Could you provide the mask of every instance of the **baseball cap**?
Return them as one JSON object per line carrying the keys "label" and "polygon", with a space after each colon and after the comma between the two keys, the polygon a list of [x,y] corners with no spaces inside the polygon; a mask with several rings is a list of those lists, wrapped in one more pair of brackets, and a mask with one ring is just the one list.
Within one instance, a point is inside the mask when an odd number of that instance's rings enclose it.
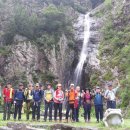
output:
{"label": "baseball cap", "polygon": [[100,87],[98,86],[96,86],[96,89],[100,89]]}

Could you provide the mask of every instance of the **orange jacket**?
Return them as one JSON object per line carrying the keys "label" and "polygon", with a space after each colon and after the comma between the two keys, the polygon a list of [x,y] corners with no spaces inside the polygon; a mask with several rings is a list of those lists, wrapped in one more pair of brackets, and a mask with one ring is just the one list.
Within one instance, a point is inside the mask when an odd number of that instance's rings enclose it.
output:
{"label": "orange jacket", "polygon": [[71,90],[67,93],[66,94],[67,98],[68,96],[68,100],[69,104],[74,104],[75,102],[76,95],[75,90]]}

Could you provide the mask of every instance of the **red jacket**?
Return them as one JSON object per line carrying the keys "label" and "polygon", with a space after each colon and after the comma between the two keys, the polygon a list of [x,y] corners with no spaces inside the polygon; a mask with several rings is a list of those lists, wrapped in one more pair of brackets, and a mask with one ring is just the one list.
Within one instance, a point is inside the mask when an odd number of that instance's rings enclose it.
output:
{"label": "red jacket", "polygon": [[64,97],[64,92],[62,90],[58,90],[58,88],[54,93],[54,99],[53,99],[55,103],[63,103]]}
{"label": "red jacket", "polygon": [[5,102],[12,102],[14,94],[14,89],[12,88],[9,89],[5,87],[3,90],[4,103]]}

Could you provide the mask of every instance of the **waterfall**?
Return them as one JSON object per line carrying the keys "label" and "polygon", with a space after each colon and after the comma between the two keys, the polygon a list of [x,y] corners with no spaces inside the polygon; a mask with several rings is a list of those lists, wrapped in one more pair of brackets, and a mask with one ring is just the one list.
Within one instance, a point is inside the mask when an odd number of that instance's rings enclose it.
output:
{"label": "waterfall", "polygon": [[85,16],[84,21],[84,38],[82,48],[80,55],[79,61],[76,68],[74,72],[74,84],[76,85],[80,85],[80,83],[82,75],[83,67],[86,60],[88,56],[88,46],[90,35],[90,18],[89,14],[91,13],[87,13]]}

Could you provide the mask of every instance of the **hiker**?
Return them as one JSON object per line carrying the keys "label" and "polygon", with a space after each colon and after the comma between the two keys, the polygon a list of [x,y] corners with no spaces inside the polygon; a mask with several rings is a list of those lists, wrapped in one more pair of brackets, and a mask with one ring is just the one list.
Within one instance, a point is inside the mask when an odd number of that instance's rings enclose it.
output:
{"label": "hiker", "polygon": [[75,97],[74,110],[74,120],[77,122],[79,122],[79,111],[81,104],[81,95],[80,88],[81,87],[77,86],[75,91],[76,97]]}
{"label": "hiker", "polygon": [[106,90],[105,95],[106,96],[104,96],[107,101],[107,109],[112,108],[112,109],[116,109],[116,93],[120,86],[119,80],[116,80],[116,83],[117,87],[113,89],[113,87],[112,83],[109,83],[108,86],[108,90]]}
{"label": "hiker", "polygon": [[73,122],[74,120],[74,106],[76,95],[75,96],[74,84],[70,84],[70,89],[66,94],[67,99],[68,97],[68,101],[66,113],[66,122],[68,122],[68,119],[70,110],[72,110],[72,118],[71,116]]}
{"label": "hiker", "polygon": [[15,107],[14,114],[14,120],[16,120],[17,116],[18,113],[18,120],[21,120],[21,114],[23,103],[25,99],[24,93],[23,89],[24,87],[22,83],[21,84],[20,82],[19,87],[15,92],[14,97],[14,103]]}
{"label": "hiker", "polygon": [[11,83],[7,83],[7,85],[8,86],[4,87],[3,92],[4,103],[4,107],[3,120],[6,120],[7,117],[7,120],[10,120],[11,108],[13,103],[14,89],[12,87]]}
{"label": "hiker", "polygon": [[32,94],[33,86],[32,84],[29,84],[28,88],[25,89],[24,93],[26,104],[26,119],[29,120],[30,109],[32,109],[33,102],[33,98]]}
{"label": "hiker", "polygon": [[87,88],[84,95],[83,100],[84,98],[84,116],[85,122],[90,122],[91,106],[91,102],[92,96],[90,92],[90,89]]}
{"label": "hiker", "polygon": [[49,108],[49,120],[51,123],[52,119],[52,114],[53,104],[54,90],[52,88],[51,84],[48,84],[47,86],[47,90],[44,91],[44,97],[45,103],[45,107],[44,120],[46,123],[48,111]]}
{"label": "hiker", "polygon": [[32,113],[32,120],[35,121],[35,117],[37,114],[37,121],[40,121],[40,110],[42,97],[43,95],[42,90],[40,90],[39,82],[38,84],[37,82],[35,88],[32,92],[33,100]]}
{"label": "hiker", "polygon": [[98,86],[96,86],[96,90],[94,94],[93,92],[94,99],[95,113],[96,118],[98,123],[99,123],[99,117],[101,122],[103,119],[103,99],[104,95],[101,91],[100,87]]}
{"label": "hiker", "polygon": [[62,119],[62,106],[64,99],[64,92],[62,90],[62,86],[63,85],[59,84],[57,85],[57,89],[54,93],[54,99],[53,97],[54,103],[54,120],[57,121],[57,112],[59,109],[59,120],[61,123]]}

